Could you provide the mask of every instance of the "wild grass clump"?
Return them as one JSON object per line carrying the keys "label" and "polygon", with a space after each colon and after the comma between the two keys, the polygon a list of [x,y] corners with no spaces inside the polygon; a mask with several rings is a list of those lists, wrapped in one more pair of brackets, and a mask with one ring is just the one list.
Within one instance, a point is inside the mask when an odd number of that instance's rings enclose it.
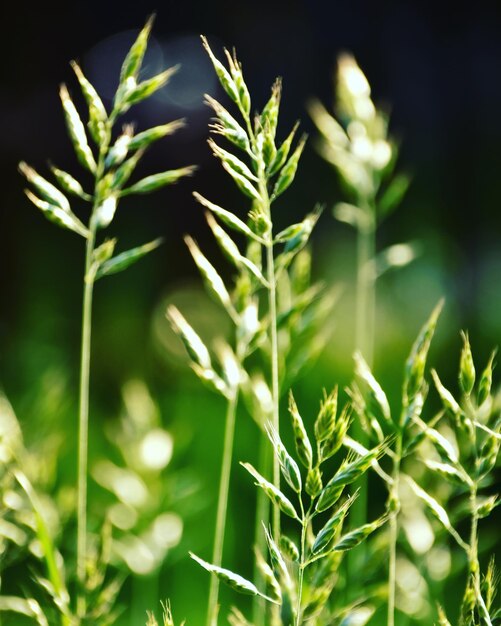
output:
{"label": "wild grass clump", "polygon": [[[209,295],[222,307],[231,322],[231,339],[205,343],[185,315],[171,304],[166,314],[186,350],[193,372],[226,403],[222,455],[213,459],[221,467],[211,555],[189,554],[210,575],[206,626],[228,622],[234,626],[363,626],[367,624],[491,626],[501,623],[495,564],[481,553],[482,523],[499,504],[494,484],[501,437],[500,400],[493,384],[494,351],[479,376],[467,332],[462,334],[457,393],[449,391],[433,368],[429,374],[430,349],[444,303],[439,301],[416,338],[402,369],[398,402],[382,386],[374,369],[376,277],[389,267],[403,265],[414,257],[413,247],[399,245],[376,258],[377,225],[402,201],[410,179],[393,171],[398,150],[388,131],[388,119],[372,102],[369,83],[351,56],[340,59],[335,116],[315,102],[309,108],[322,135],[320,151],[336,167],[351,202],[336,205],[335,215],[358,231],[357,304],[353,380],[344,391],[334,381],[315,415],[298,408],[294,392],[299,374],[314,361],[329,337],[336,291],[311,280],[311,235],[323,212],[317,206],[300,221],[276,232],[276,201],[295,182],[307,137],[297,137],[298,124],[281,136],[279,117],[283,83],[277,79],[262,109],[255,106],[237,55],[224,50],[225,64],[201,38],[229,104],[205,96],[214,114],[209,147],[241,194],[241,205],[230,210],[195,192],[222,255],[213,262],[189,234],[184,239]],[[38,560],[33,581],[27,577],[18,595],[0,596],[0,611],[13,612],[41,626],[111,625],[125,609],[118,600],[125,570],[146,574],[159,569],[170,542],[178,542],[183,520],[163,512],[164,470],[172,456],[172,440],[145,385],[134,380],[123,387],[127,418],[110,436],[118,462],[103,459],[92,467],[93,478],[116,499],[97,523],[100,533],[89,533],[88,465],[92,303],[95,282],[128,267],[160,245],[158,239],[116,255],[117,239],[101,239],[101,232],[112,224],[121,197],[151,192],[193,173],[191,165],[129,182],[147,147],[183,126],[180,120],[136,133],[131,124],[116,128],[120,116],[165,85],[176,68],[144,80],[140,73],[152,23],[149,19],[126,57],[110,112],[76,63],[72,65],[88,108],[86,127],[65,85],[60,93],[68,130],[76,155],[88,176],[85,182],[52,165],[53,184],[24,162],[18,167],[29,183],[28,197],[51,221],[85,239],[76,503],[63,510],[38,471],[48,450],[34,451],[24,442],[16,416],[4,395],[0,395],[0,485],[2,490],[0,546],[3,568],[30,551]],[[254,574],[241,576],[225,549],[235,442],[238,435],[237,414],[245,412],[254,420],[259,438],[258,463],[240,463],[258,489],[248,511],[255,519],[253,540],[240,540],[239,550],[254,553]],[[434,585],[434,551],[456,566],[448,569],[453,584],[462,576],[461,606],[449,606],[447,585]],[[238,593],[252,597],[252,605],[226,607],[220,600],[220,581]],[[133,546],[146,543],[154,526],[162,535],[148,563]],[[61,533],[65,524],[76,524],[76,549],[62,553]],[[163,602],[161,623],[176,625],[169,602]],[[367,505],[369,487],[382,496],[372,510]],[[81,219],[74,202],[90,204],[88,219]],[[223,257],[233,270],[231,280],[218,267]],[[155,612],[147,612],[146,626],[159,625]],[[200,606],[207,598],[195,597],[192,601]]]}

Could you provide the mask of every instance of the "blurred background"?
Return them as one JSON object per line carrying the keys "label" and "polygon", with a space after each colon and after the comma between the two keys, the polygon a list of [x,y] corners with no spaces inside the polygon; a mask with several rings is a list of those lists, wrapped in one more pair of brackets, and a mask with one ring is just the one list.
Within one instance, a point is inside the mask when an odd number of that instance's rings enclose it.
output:
{"label": "blurred background", "polygon": [[[223,45],[236,48],[257,108],[263,106],[276,75],[284,78],[280,131],[283,137],[298,118],[304,131],[316,136],[304,105],[315,96],[331,107],[336,56],[343,51],[352,51],[371,83],[375,102],[390,111],[392,133],[401,141],[400,169],[412,174],[413,183],[401,208],[381,227],[378,248],[404,241],[417,241],[422,254],[410,266],[384,276],[378,286],[376,373],[391,400],[398,401],[403,361],[418,330],[441,295],[447,299],[430,360],[454,390],[462,327],[468,329],[480,369],[499,340],[501,328],[501,262],[499,201],[501,161],[501,4],[480,1],[441,12],[435,2],[306,0],[235,2],[221,0],[131,4],[87,1],[55,5],[47,2],[33,8],[11,4],[2,8],[0,104],[0,383],[23,427],[27,444],[36,446],[43,436],[56,433],[57,464],[48,478],[63,494],[75,478],[76,420],[83,244],[73,234],[56,229],[23,197],[23,181],[16,168],[22,158],[45,174],[48,160],[74,174],[80,173],[65,131],[57,87],[64,81],[75,95],[78,87],[67,62],[76,58],[105,100],[115,92],[121,60],[148,14],[158,12],[145,68],[151,73],[180,62],[180,71],[161,93],[133,111],[138,130],[183,117],[188,127],[153,147],[141,168],[148,173],[197,163],[196,176],[153,195],[124,200],[111,229],[123,249],[163,235],[166,244],[128,272],[99,283],[96,288],[91,389],[93,499],[95,511],[109,502],[105,457],[129,466],[127,436],[116,437],[124,415],[132,416],[138,432],[129,429],[130,442],[139,440],[149,427],[165,431],[163,452],[155,470],[155,502],[137,501],[158,522],[160,502],[169,513],[163,517],[163,565],[125,537],[132,528],[129,509],[121,509],[125,563],[139,575],[126,586],[134,601],[120,624],[140,624],[146,610],[168,595],[174,600],[176,615],[201,624],[208,579],[186,556],[188,548],[209,557],[223,425],[223,403],[201,387],[186,365],[183,350],[167,327],[164,315],[167,302],[175,302],[205,337],[231,330],[222,312],[206,296],[181,236],[189,231],[211,258],[219,258],[192,190],[242,214],[247,207],[210,153],[207,142],[210,112],[203,102],[204,92],[223,98],[198,36],[207,33],[218,52]],[[344,289],[332,318],[333,334],[315,366],[297,385],[296,393],[306,420],[314,418],[323,387],[348,384],[352,369],[353,319],[354,233],[331,216],[331,206],[344,198],[332,168],[318,157],[310,140],[293,187],[277,206],[277,227],[297,221],[319,201],[327,206],[312,240],[314,277]],[[227,551],[227,563],[248,572],[250,564],[248,507],[254,496],[249,480],[235,467],[234,484],[241,486],[231,505]],[[243,410],[240,416],[236,458],[248,459],[258,434]],[[223,261],[217,267],[231,278]],[[145,484],[154,479],[149,467]]]}

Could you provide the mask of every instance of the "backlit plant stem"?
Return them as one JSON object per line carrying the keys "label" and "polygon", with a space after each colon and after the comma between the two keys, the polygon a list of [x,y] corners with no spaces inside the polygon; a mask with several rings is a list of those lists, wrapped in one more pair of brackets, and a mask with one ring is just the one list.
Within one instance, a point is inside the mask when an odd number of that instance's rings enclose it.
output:
{"label": "backlit plant stem", "polygon": [[97,225],[94,216],[98,202],[98,187],[104,172],[105,157],[111,140],[111,130],[114,120],[113,114],[106,125],[106,135],[100,147],[95,179],[95,198],[92,215],[89,224],[89,233],[86,246],[82,318],[81,361],[80,368],[78,443],[77,512],[77,579],[79,586],[77,601],[77,614],[81,617],[85,615],[86,609],[85,587],[86,582],[87,540],[87,492],[89,421],[89,390],[90,372],[93,292],[95,277],[92,271],[93,257],[95,246]]}
{"label": "backlit plant stem", "polygon": [[86,577],[86,554],[87,510],[87,485],[88,451],[89,397],[90,357],[92,317],[92,305],[94,281],[89,275],[95,243],[95,230],[91,227],[86,247],[85,277],[84,282],[81,353],[79,415],[78,442],[78,490],[77,525],[77,578],[79,585],[79,590],[77,611],[79,616],[83,616],[87,612],[84,591]]}
{"label": "backlit plant stem", "polygon": [[301,612],[303,588],[304,576],[304,570],[306,566],[305,558],[306,552],[306,536],[309,522],[309,518],[305,514],[304,507],[301,495],[299,495],[300,506],[301,510],[301,535],[300,558],[298,577],[299,578],[298,583],[297,604],[296,613],[296,626],[300,626],[301,622]]}
{"label": "backlit plant stem", "polygon": [[[376,288],[376,278],[374,264],[376,241],[375,211],[373,203],[366,200],[359,205],[364,207],[364,219],[357,229],[357,265],[356,298],[355,350],[361,353],[371,369],[373,363]],[[352,508],[352,520],[357,527],[367,523],[367,475],[364,474],[358,484],[360,490],[359,495]],[[365,545],[361,545],[358,549],[350,551],[347,558],[349,577],[355,580],[363,564]],[[353,422],[353,433],[356,440],[367,448],[368,438],[358,419]]]}
{"label": "backlit plant stem", "polygon": [[[220,566],[222,561],[225,531],[228,503],[228,497],[231,468],[233,453],[236,411],[238,401],[239,387],[237,386],[231,393],[227,406],[224,441],[223,456],[219,489],[217,514],[215,535],[212,560],[215,565]],[[210,581],[209,600],[207,618],[207,626],[217,626],[219,583],[219,579],[215,576],[211,576]]]}
{"label": "backlit plant stem", "polygon": [[400,471],[402,456],[403,433],[400,428],[397,436],[392,476],[393,480],[389,500],[391,515],[389,521],[389,562],[388,585],[388,603],[387,626],[394,626],[395,622],[396,579],[396,566],[398,531],[398,518],[400,506],[399,492],[400,476]]}
{"label": "backlit plant stem", "polygon": [[[269,502],[267,496],[262,490],[258,490],[257,496],[254,537],[254,544],[256,548],[261,554],[265,554],[267,549],[266,543],[266,539],[262,531],[262,526],[268,527],[269,523]],[[264,475],[268,472],[271,462],[271,455],[272,451],[267,438],[261,437],[259,447],[259,454],[258,465],[260,473]],[[266,601],[260,596],[255,596],[253,600],[253,623],[257,625],[263,624],[266,612]],[[255,559],[254,574],[253,580],[259,584],[262,582],[262,574]]]}

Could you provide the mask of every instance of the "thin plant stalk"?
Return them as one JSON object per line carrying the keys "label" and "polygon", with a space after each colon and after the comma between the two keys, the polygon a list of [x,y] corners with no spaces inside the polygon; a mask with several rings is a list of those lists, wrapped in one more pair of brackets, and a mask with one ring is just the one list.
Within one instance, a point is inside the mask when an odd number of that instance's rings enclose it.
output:
{"label": "thin plant stalk", "polygon": [[[254,543],[258,552],[264,555],[267,549],[266,544],[266,539],[262,531],[262,526],[268,527],[269,521],[269,508],[268,499],[263,490],[259,490],[257,494]],[[262,475],[268,475],[271,463],[271,448],[267,439],[261,437],[258,463],[259,471]],[[254,596],[253,601],[253,624],[263,624],[266,612],[266,600],[260,596]],[[257,561],[255,561],[253,579],[258,585],[263,582],[263,577],[258,565]]]}
{"label": "thin plant stalk", "polygon": [[396,568],[397,552],[398,530],[398,517],[400,505],[399,498],[400,470],[402,455],[403,434],[401,428],[397,435],[392,476],[393,482],[389,499],[391,514],[389,520],[389,562],[388,585],[388,601],[387,626],[395,626],[395,621],[396,581]]}
{"label": "thin plant stalk", "polygon": [[100,148],[95,177],[95,200],[89,226],[89,234],[86,244],[86,249],[83,300],[80,378],[79,399],[78,441],[77,516],[77,579],[79,586],[79,590],[77,598],[77,615],[81,617],[85,615],[86,611],[85,585],[86,580],[87,542],[87,499],[89,409],[89,392],[92,324],[92,304],[95,275],[92,268],[96,237],[97,223],[94,216],[98,206],[98,189],[105,167],[105,157],[111,141],[111,129],[115,119],[113,113],[105,126],[105,136]]}
{"label": "thin plant stalk", "polygon": [[[236,409],[238,401],[239,387],[237,386],[233,391],[231,396],[228,400],[225,427],[223,457],[219,489],[217,515],[212,561],[216,566],[221,566],[223,552],[228,502],[228,497],[231,468],[233,454],[234,438],[236,415]],[[210,585],[207,618],[207,626],[217,626],[218,610],[219,580],[215,575],[210,578]]]}
{"label": "thin plant stalk", "polygon": [[[368,365],[372,370],[375,338],[374,332],[375,324],[376,278],[374,267],[374,261],[376,246],[376,233],[374,211],[370,208],[370,204],[366,202],[365,220],[357,229],[357,263],[355,349],[362,354]],[[351,514],[353,522],[357,527],[365,524],[368,518],[368,478],[365,473],[358,482],[359,496],[353,505]],[[355,550],[350,551],[347,557],[347,563],[349,579],[356,579],[363,563],[366,548],[364,543]],[[358,419],[353,422],[353,433],[356,440],[367,448],[368,438]]]}
{"label": "thin plant stalk", "polygon": [[375,318],[376,278],[373,266],[376,246],[376,233],[373,215],[373,211],[369,209],[367,213],[367,220],[357,230],[357,269],[356,292],[356,318],[355,341],[355,350],[361,353],[372,370],[375,338]]}
{"label": "thin plant stalk", "polygon": [[86,545],[87,521],[87,484],[88,460],[89,399],[90,357],[92,318],[92,303],[94,282],[92,278],[87,279],[91,265],[95,239],[95,230],[91,229],[86,248],[85,275],[83,301],[80,380],[79,403],[78,452],[78,494],[77,517],[77,578],[79,585],[79,590],[77,606],[77,614],[82,617],[86,611],[85,594],[81,591],[85,588],[86,570],[86,559],[87,549]]}
{"label": "thin plant stalk", "polygon": [[[276,285],[273,250],[270,233],[270,240],[267,246],[267,278],[269,285],[268,295],[270,324],[271,352],[271,365],[272,399],[273,403],[272,422],[274,428],[279,432],[279,378],[277,316]],[[273,507],[272,521],[273,535],[278,538],[280,534],[280,512],[277,506]],[[279,490],[280,486],[280,469],[278,459],[274,454],[273,461],[273,483]]]}
{"label": "thin plant stalk", "polygon": [[301,535],[300,558],[298,577],[299,578],[298,583],[297,604],[296,613],[296,626],[301,626],[301,611],[303,590],[304,574],[304,570],[306,566],[305,560],[306,548],[306,536],[310,517],[305,515],[304,507],[301,495],[299,493],[299,499],[301,514]]}

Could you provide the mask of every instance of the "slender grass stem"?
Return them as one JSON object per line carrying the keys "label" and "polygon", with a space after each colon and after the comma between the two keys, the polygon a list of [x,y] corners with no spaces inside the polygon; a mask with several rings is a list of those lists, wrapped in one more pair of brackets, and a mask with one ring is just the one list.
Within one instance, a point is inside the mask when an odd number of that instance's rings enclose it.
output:
{"label": "slender grass stem", "polygon": [[[270,326],[271,352],[271,370],[272,392],[273,405],[272,422],[273,426],[278,433],[279,431],[279,367],[278,342],[277,321],[276,298],[276,284],[273,251],[273,245],[271,241],[267,244],[267,279],[269,284],[268,297],[269,304]],[[277,542],[280,534],[280,512],[278,506],[274,506],[272,516],[272,528],[275,539]],[[273,455],[273,484],[280,489],[280,469],[277,455]]]}
{"label": "slender grass stem", "polygon": [[399,494],[400,472],[403,442],[402,439],[402,431],[400,431],[397,438],[393,469],[393,482],[389,498],[392,512],[389,522],[389,561],[388,584],[388,601],[387,626],[395,626],[396,579],[397,542],[398,538],[398,518],[400,505]]}
{"label": "slender grass stem", "polygon": [[100,146],[99,155],[95,177],[95,189],[93,210],[89,223],[89,233],[86,246],[83,301],[79,400],[78,452],[77,505],[77,580],[78,584],[77,607],[77,615],[82,618],[86,612],[85,586],[86,582],[87,538],[87,492],[89,421],[89,392],[91,347],[92,309],[93,291],[95,279],[94,274],[91,270],[96,239],[97,224],[93,218],[97,208],[98,188],[104,169],[105,158],[111,139],[111,132],[115,117],[112,113],[106,126],[106,135]]}
{"label": "slender grass stem", "polygon": [[92,314],[92,304],[94,280],[89,271],[91,266],[95,242],[95,228],[91,225],[86,247],[86,253],[83,300],[80,379],[79,404],[78,453],[78,493],[77,516],[77,580],[79,585],[77,605],[77,612],[80,617],[84,616],[86,611],[86,602],[84,590],[86,581],[87,529],[87,480],[88,456],[89,393],[90,363]]}
{"label": "slender grass stem", "polygon": [[300,626],[301,622],[301,612],[304,576],[304,570],[306,566],[305,558],[306,546],[306,536],[308,525],[308,519],[305,515],[304,507],[301,496],[299,495],[300,506],[301,510],[301,548],[299,568],[298,593],[297,594],[296,621],[295,626]]}
{"label": "slender grass stem", "polygon": [[[361,225],[357,231],[357,263],[355,329],[355,349],[362,354],[368,365],[372,369],[374,346],[375,300],[375,275],[374,270],[375,240],[376,230],[375,232],[374,212],[370,207],[366,207],[367,223]],[[353,505],[351,512],[352,521],[356,527],[361,526],[367,522],[368,477],[365,473],[358,482],[359,496]],[[362,544],[347,554],[348,576],[348,589],[356,590],[356,586],[349,583],[358,580],[363,566],[366,545]],[[353,423],[353,438],[367,448],[368,443],[367,436],[358,420]]]}
{"label": "slender grass stem", "polygon": [[[257,496],[254,545],[261,554],[265,554],[267,549],[266,544],[266,539],[263,533],[262,526],[263,524],[267,527],[269,523],[269,501],[264,491],[259,488]],[[259,451],[258,468],[261,475],[269,475],[271,462],[271,448],[266,437],[260,437]],[[260,596],[254,596],[253,601],[253,624],[257,626],[264,626],[266,611],[266,600]],[[256,561],[254,567],[254,576],[253,580],[258,587],[262,584],[263,578]]]}
{"label": "slender grass stem", "polygon": [[[230,480],[233,451],[236,413],[239,391],[237,386],[228,401],[227,408],[224,440],[223,457],[219,489],[217,514],[215,535],[212,559],[212,563],[217,566],[221,566],[222,560],[227,513],[229,485]],[[207,617],[207,626],[216,626],[218,613],[219,579],[215,576],[211,576]]]}

